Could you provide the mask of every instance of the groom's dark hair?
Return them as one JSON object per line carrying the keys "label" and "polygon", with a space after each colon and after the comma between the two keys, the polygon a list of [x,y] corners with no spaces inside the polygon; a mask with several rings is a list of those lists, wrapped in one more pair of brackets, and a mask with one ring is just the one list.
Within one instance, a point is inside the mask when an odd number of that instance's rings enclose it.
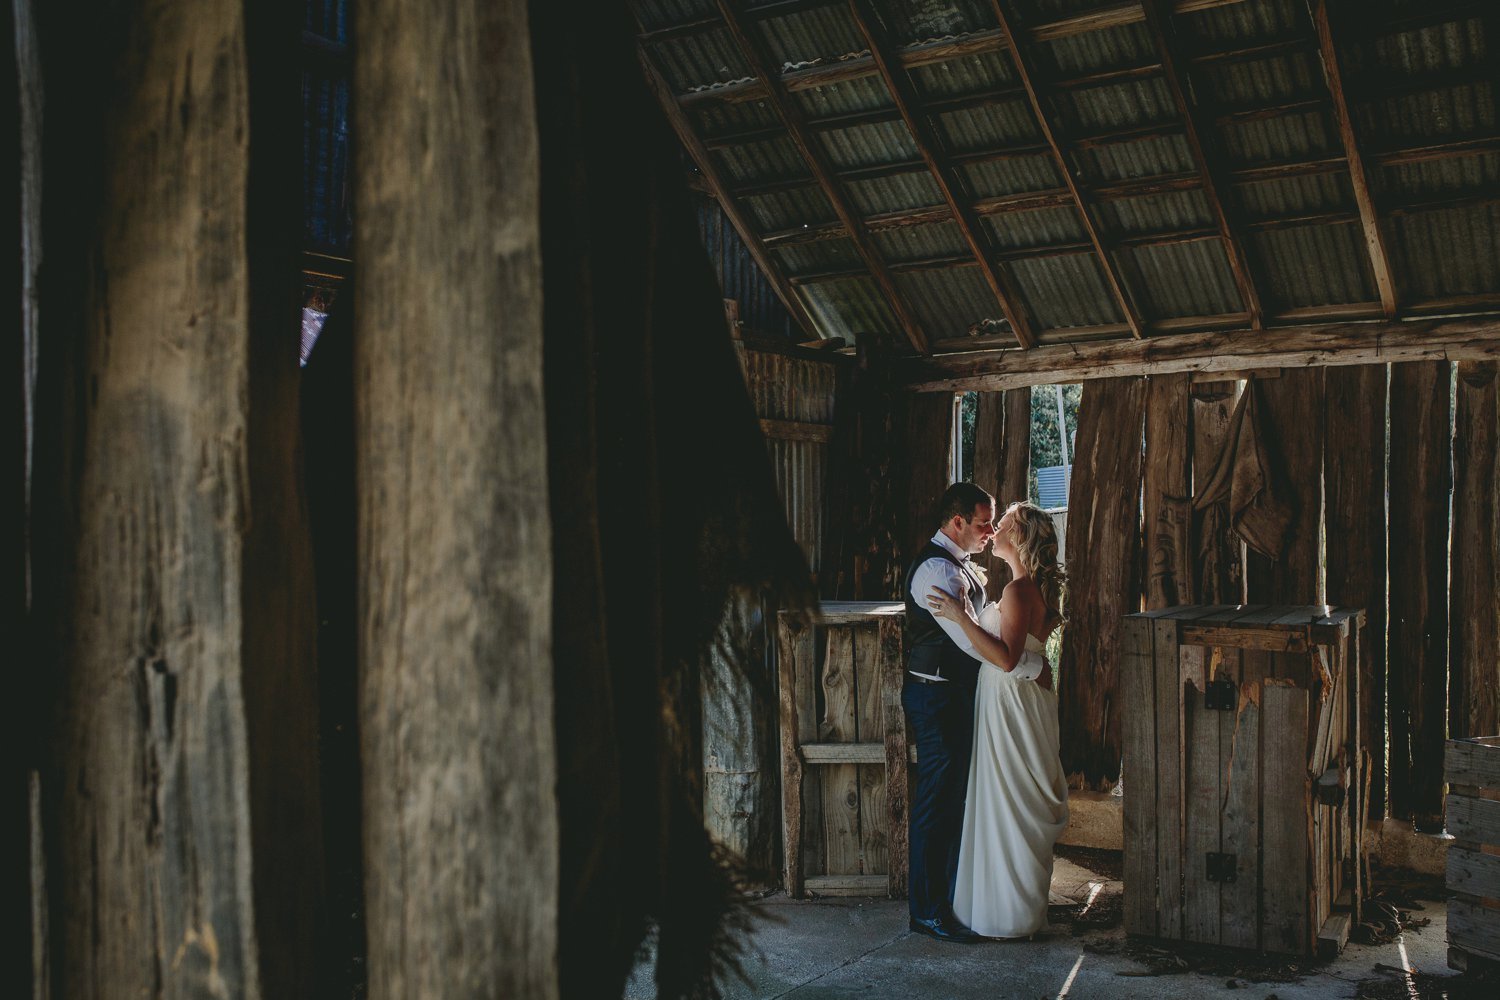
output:
{"label": "groom's dark hair", "polygon": [[948,487],[939,501],[937,511],[937,527],[945,526],[953,516],[959,516],[967,521],[974,517],[975,508],[982,504],[994,505],[994,498],[986,491],[972,482],[957,482]]}

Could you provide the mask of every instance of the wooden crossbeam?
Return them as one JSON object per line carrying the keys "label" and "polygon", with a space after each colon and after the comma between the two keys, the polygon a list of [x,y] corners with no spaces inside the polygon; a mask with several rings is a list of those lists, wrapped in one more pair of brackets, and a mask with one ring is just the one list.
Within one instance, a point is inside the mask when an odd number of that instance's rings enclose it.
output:
{"label": "wooden crossbeam", "polygon": [[1311,9],[1325,78],[1331,97],[1335,121],[1345,153],[1345,159],[1361,221],[1368,255],[1382,308],[1387,318],[1394,318],[1398,310],[1397,292],[1359,143],[1356,135],[1344,86],[1330,19],[1327,0],[1312,0]]}
{"label": "wooden crossbeam", "polygon": [[1126,288],[1116,263],[1110,254],[1095,219],[1090,196],[1076,181],[1067,145],[1052,125],[1041,84],[1042,77],[1032,62],[1029,50],[1034,41],[1032,35],[1013,22],[998,0],[991,0],[990,5],[997,22],[1003,31],[1016,74],[1025,87],[1038,126],[1051,149],[1058,169],[1074,199],[1080,219],[1095,249],[1098,261],[1132,335],[1138,339],[1144,336],[1140,316]]}
{"label": "wooden crossbeam", "polygon": [[800,109],[787,95],[774,68],[773,58],[760,38],[747,31],[736,5],[729,0],[716,0],[721,17],[746,59],[750,70],[765,83],[765,96],[786,128],[788,136],[801,153],[847,231],[849,238],[883,295],[912,348],[920,354],[927,351],[926,336],[895,284],[869,233],[839,182],[825,152],[809,133]]}
{"label": "wooden crossbeam", "polygon": [[1348,323],[1333,325],[1270,327],[1256,333],[1243,329],[1158,336],[1146,341],[1127,340],[1043,345],[1024,352],[1015,349],[934,356],[903,363],[902,374],[908,389],[926,392],[998,391],[1032,385],[1082,381],[1096,378],[1188,372],[1224,372],[1255,368],[1325,366],[1431,360],[1500,360],[1500,315],[1469,318]]}
{"label": "wooden crossbeam", "polygon": [[1201,178],[1203,191],[1220,234],[1223,248],[1238,290],[1249,314],[1252,329],[1259,329],[1263,324],[1263,308],[1248,257],[1236,225],[1241,219],[1237,211],[1233,220],[1224,196],[1229,186],[1222,160],[1204,143],[1202,116],[1199,108],[1190,98],[1178,70],[1179,61],[1177,35],[1169,29],[1161,0],[1143,0],[1146,28],[1161,59],[1164,79],[1185,125],[1184,135]]}
{"label": "wooden crossbeam", "polygon": [[973,258],[1020,346],[1027,349],[1035,344],[1035,338],[1019,292],[1010,278],[994,261],[994,247],[961,186],[961,179],[944,153],[941,142],[906,71],[895,58],[883,26],[868,0],[849,0],[850,16],[866,43],[904,123],[911,134],[921,157],[940,192],[953,222],[969,247]]}
{"label": "wooden crossbeam", "polygon": [[821,336],[818,329],[780,264],[762,245],[755,226],[721,174],[712,156],[697,135],[686,115],[672,98],[670,87],[655,64],[653,56],[643,47],[638,47],[638,54],[646,80],[679,138],[700,170],[702,179],[741,238],[751,256],[797,324],[809,338]]}

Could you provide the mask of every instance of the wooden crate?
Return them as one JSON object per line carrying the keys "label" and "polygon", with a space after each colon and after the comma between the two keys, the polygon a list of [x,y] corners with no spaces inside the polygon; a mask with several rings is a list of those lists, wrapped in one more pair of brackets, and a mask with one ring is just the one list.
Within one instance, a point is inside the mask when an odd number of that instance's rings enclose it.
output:
{"label": "wooden crate", "polygon": [[1445,807],[1446,831],[1455,838],[1448,848],[1446,882],[1454,894],[1449,903],[1447,929],[1450,967],[1467,970],[1477,967],[1493,969],[1500,965],[1500,736],[1447,741],[1445,757],[1445,779],[1450,785]]}
{"label": "wooden crate", "polygon": [[783,612],[779,618],[779,666],[785,884],[789,895],[874,895],[904,898],[907,884],[908,747],[901,701],[904,608],[902,604],[867,602],[822,603],[818,621],[811,626]]}
{"label": "wooden crate", "polygon": [[1177,607],[1127,616],[1123,622],[1121,677],[1123,752],[1125,929],[1139,935],[1293,954],[1338,953],[1360,913],[1364,789],[1359,737],[1358,637],[1365,613],[1357,609],[1253,605]]}

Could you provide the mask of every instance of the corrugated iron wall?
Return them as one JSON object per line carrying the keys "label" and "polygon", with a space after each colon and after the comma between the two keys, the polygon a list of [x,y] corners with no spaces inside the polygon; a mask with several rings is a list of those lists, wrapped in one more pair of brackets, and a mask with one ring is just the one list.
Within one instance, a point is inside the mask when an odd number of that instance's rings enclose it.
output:
{"label": "corrugated iron wall", "polygon": [[758,337],[796,342],[807,338],[797,327],[771,285],[756,265],[741,239],[714,199],[701,195],[697,200],[697,216],[701,236],[715,267],[724,297],[737,300],[742,328]]}

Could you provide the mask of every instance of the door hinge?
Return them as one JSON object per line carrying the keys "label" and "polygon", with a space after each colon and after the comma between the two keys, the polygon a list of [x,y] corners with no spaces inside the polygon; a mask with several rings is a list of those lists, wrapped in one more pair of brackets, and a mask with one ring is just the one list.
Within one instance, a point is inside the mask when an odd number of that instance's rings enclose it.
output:
{"label": "door hinge", "polygon": [[1233,682],[1226,680],[1216,680],[1208,683],[1205,692],[1205,709],[1210,710],[1233,711],[1237,704],[1237,691]]}
{"label": "door hinge", "polygon": [[1237,855],[1232,853],[1206,852],[1206,873],[1207,881],[1219,883],[1235,883],[1237,876]]}

